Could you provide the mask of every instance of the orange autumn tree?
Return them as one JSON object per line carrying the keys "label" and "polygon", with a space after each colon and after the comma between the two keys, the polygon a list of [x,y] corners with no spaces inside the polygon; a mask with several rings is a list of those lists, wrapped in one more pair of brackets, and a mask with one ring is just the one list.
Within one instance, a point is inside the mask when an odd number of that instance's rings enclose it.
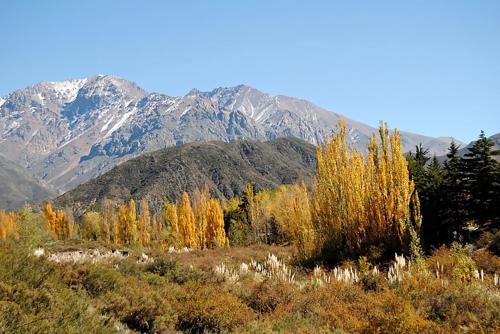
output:
{"label": "orange autumn tree", "polygon": [[63,210],[53,211],[51,204],[47,203],[44,209],[44,213],[47,220],[47,224],[49,229],[52,233],[55,238],[60,239],[68,239],[72,237],[74,228],[73,223],[65,213]]}
{"label": "orange autumn tree", "polygon": [[6,240],[9,237],[17,237],[16,224],[16,214],[13,212],[5,212],[4,210],[0,210],[0,239]]}
{"label": "orange autumn tree", "polygon": [[399,134],[396,129],[391,136],[386,125],[381,123],[379,131],[380,143],[378,145],[377,136],[373,135],[366,155],[349,148],[346,138],[346,126],[344,122],[339,122],[339,132],[322,146],[318,145],[317,154],[318,163],[312,198],[312,209],[313,221],[316,227],[317,243],[316,251],[325,259],[334,261],[346,258],[356,258],[378,249],[382,254],[388,255],[408,249],[410,231],[419,231],[419,212],[411,208],[416,205],[417,196],[414,190],[414,185],[409,176],[406,161],[402,153]]}

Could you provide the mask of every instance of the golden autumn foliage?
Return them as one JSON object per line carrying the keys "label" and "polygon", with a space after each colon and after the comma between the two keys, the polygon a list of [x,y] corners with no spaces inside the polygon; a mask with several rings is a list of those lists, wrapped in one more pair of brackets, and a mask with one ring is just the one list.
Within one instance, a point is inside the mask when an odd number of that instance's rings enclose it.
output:
{"label": "golden autumn foliage", "polygon": [[151,218],[150,214],[149,205],[147,201],[143,200],[140,203],[140,213],[137,222],[137,230],[138,242],[141,247],[148,246],[151,240]]}
{"label": "golden autumn foliage", "polygon": [[9,237],[15,237],[17,236],[16,225],[16,214],[13,212],[5,212],[4,210],[0,210],[0,239],[6,240],[8,236]]}
{"label": "golden autumn foliage", "polygon": [[86,240],[98,240],[102,239],[106,240],[106,238],[103,234],[104,231],[102,230],[105,225],[104,224],[100,214],[97,212],[89,211],[84,214],[82,218],[82,229],[81,227],[82,234],[82,238]]}
{"label": "golden autumn foliage", "polygon": [[170,246],[176,247],[180,247],[181,243],[179,231],[178,214],[177,205],[173,203],[167,201],[163,203],[161,219],[162,221],[160,225],[163,227],[164,234],[166,235],[166,243]]}
{"label": "golden autumn foliage", "polygon": [[[347,131],[345,124],[340,122],[339,132],[324,145],[317,148],[317,172],[312,192],[308,192],[305,183],[282,186],[276,190],[265,189],[256,192],[252,184],[248,184],[242,197],[230,199],[224,202],[224,210],[219,201],[211,197],[207,186],[194,190],[192,198],[185,191],[179,204],[166,201],[152,214],[148,201],[140,201],[138,213],[134,199],[127,204],[120,203],[117,214],[115,203],[103,201],[100,212],[87,212],[82,218],[82,238],[142,247],[159,246],[163,249],[186,247],[196,249],[223,247],[229,244],[226,228],[234,244],[263,243],[289,243],[295,246],[298,256],[303,259],[319,256],[326,260],[338,260],[346,258],[355,258],[369,253],[382,256],[404,251],[417,254],[419,250],[418,236],[421,220],[417,193],[408,173],[407,162],[402,153],[399,135],[396,130],[391,136],[385,124],[380,125],[379,136],[373,135],[366,154],[350,149],[346,139]],[[72,234],[72,220],[61,210],[54,211],[48,203],[44,210],[50,231],[59,239],[68,239]]]}
{"label": "golden autumn foliage", "polygon": [[356,257],[366,253],[374,246],[379,247],[388,254],[405,249],[409,243],[409,233],[411,228],[419,229],[419,212],[412,211],[412,201],[418,197],[414,193],[414,185],[409,176],[406,161],[402,153],[399,135],[396,130],[390,137],[387,125],[381,124],[379,132],[380,144],[378,144],[376,135],[372,136],[367,155],[349,149],[346,137],[346,126],[342,121],[339,125],[340,131],[322,147],[318,145],[318,165],[312,198],[313,210],[313,220],[317,226],[318,250],[325,252],[334,257]]}
{"label": "golden autumn foliage", "polygon": [[272,210],[273,215],[280,228],[280,232],[289,238],[296,247],[300,257],[307,257],[311,255],[315,245],[315,232],[313,227],[308,192],[305,184],[303,181],[300,185],[296,184],[288,186],[281,186],[275,196],[274,204]]}
{"label": "golden autumn foliage", "polygon": [[194,214],[191,205],[189,195],[184,191],[180,206],[178,212],[178,219],[179,231],[181,239],[183,245],[190,248],[197,248],[199,244],[199,236],[196,228]]}
{"label": "golden autumn foliage", "polygon": [[72,220],[64,211],[60,209],[55,211],[53,211],[51,204],[47,203],[44,209],[44,213],[47,220],[48,226],[49,229],[55,238],[60,239],[68,239],[73,236],[74,228]]}
{"label": "golden autumn foliage", "polygon": [[219,202],[215,199],[210,199],[207,204],[206,211],[206,229],[205,233],[206,247],[211,248],[219,247],[228,245],[228,242],[224,228],[224,216],[222,208]]}
{"label": "golden autumn foliage", "polygon": [[194,215],[197,234],[197,243],[201,249],[206,246],[206,241],[205,237],[207,226],[207,209],[208,203],[210,199],[210,195],[206,184],[203,189],[195,188],[192,199],[193,205],[193,211]]}

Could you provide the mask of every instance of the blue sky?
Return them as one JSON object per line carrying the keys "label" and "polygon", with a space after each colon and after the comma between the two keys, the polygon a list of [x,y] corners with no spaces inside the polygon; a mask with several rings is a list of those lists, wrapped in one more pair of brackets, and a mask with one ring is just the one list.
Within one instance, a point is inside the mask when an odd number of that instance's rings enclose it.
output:
{"label": "blue sky", "polygon": [[191,88],[210,90],[216,87],[247,84],[266,92],[304,98],[321,106],[374,126],[384,119],[392,127],[433,136],[452,136],[467,142],[476,138],[481,128],[489,135],[500,132],[500,1],[439,1],[175,1],[18,1],[0,0],[0,96],[42,80],[54,80],[84,77],[99,73],[118,75],[134,81],[146,90],[184,96]]}

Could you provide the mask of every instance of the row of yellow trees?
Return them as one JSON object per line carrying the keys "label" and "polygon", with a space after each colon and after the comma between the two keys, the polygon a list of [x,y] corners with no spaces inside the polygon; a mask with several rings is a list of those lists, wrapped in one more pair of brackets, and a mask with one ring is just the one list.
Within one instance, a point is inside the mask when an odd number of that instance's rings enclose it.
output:
{"label": "row of yellow trees", "polygon": [[188,193],[184,192],[180,204],[164,203],[163,212],[163,221],[173,239],[173,244],[177,246],[184,246],[190,248],[212,248],[228,246],[229,244],[224,227],[224,215],[222,207],[218,200],[210,197],[207,186],[201,191],[197,188],[193,195],[193,205],[192,207]]}
{"label": "row of yellow trees", "polygon": [[134,200],[130,200],[129,205],[120,204],[117,213],[113,202],[103,201],[100,212],[86,212],[82,218],[82,238],[89,240],[100,240],[120,245],[135,245],[144,246],[158,245],[164,247],[213,248],[227,246],[228,242],[224,228],[224,216],[220,202],[210,196],[206,187],[203,191],[197,190],[194,193],[192,204],[188,194],[184,192],[181,203],[177,204],[165,202],[159,216],[151,215],[148,202],[143,200],[139,204],[139,212],[137,212],[137,206]]}
{"label": "row of yellow trees", "polygon": [[64,211],[59,209],[59,210],[54,211],[50,203],[47,203],[44,209],[44,213],[47,221],[48,228],[55,238],[60,239],[70,239],[74,234],[77,227]]}
{"label": "row of yellow trees", "polygon": [[[77,229],[70,214],[60,210],[54,211],[48,203],[44,210],[49,229],[56,238],[67,239],[78,233],[85,239],[99,240],[120,245],[203,248],[214,248],[228,245],[227,230],[236,242],[234,229],[244,227],[240,232],[249,242],[289,242],[295,245],[301,258],[320,256],[324,259],[356,258],[361,255],[377,251],[388,254],[409,249],[411,237],[417,238],[421,220],[417,193],[408,173],[407,162],[402,153],[399,134],[396,130],[390,135],[386,124],[381,124],[378,136],[373,135],[366,154],[350,149],[346,137],[347,127],[341,121],[337,134],[317,149],[317,171],[312,191],[308,191],[304,183],[280,187],[276,190],[264,190],[256,193],[251,185],[247,186],[243,197],[230,199],[223,204],[210,196],[207,188],[195,190],[191,197],[185,192],[179,203],[164,202],[160,214],[152,215],[147,201],[141,201],[138,207],[133,199],[127,205],[123,203],[117,209],[113,202],[104,200],[98,212],[86,212],[82,218],[81,231]],[[0,211],[0,230],[2,239],[15,232],[15,215]],[[225,216],[229,224],[224,226]]]}

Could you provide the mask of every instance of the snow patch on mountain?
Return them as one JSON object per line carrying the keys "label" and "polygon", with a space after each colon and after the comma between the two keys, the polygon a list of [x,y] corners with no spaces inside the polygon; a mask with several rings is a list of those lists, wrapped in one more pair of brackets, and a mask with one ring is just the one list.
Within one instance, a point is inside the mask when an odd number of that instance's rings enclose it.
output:
{"label": "snow patch on mountain", "polygon": [[87,81],[86,77],[85,79],[70,80],[62,81],[52,81],[48,82],[52,87],[57,94],[66,102],[73,101],[76,97],[80,89],[84,86]]}
{"label": "snow patch on mountain", "polygon": [[108,129],[109,126],[112,121],[113,121],[114,117],[113,115],[104,125],[101,129],[100,132],[103,132]]}
{"label": "snow patch on mountain", "polygon": [[112,133],[121,128],[123,124],[127,121],[129,117],[137,111],[137,109],[135,106],[132,110],[124,114],[120,120],[116,123],[114,125],[106,134],[104,137],[105,138],[106,138],[112,135]]}

